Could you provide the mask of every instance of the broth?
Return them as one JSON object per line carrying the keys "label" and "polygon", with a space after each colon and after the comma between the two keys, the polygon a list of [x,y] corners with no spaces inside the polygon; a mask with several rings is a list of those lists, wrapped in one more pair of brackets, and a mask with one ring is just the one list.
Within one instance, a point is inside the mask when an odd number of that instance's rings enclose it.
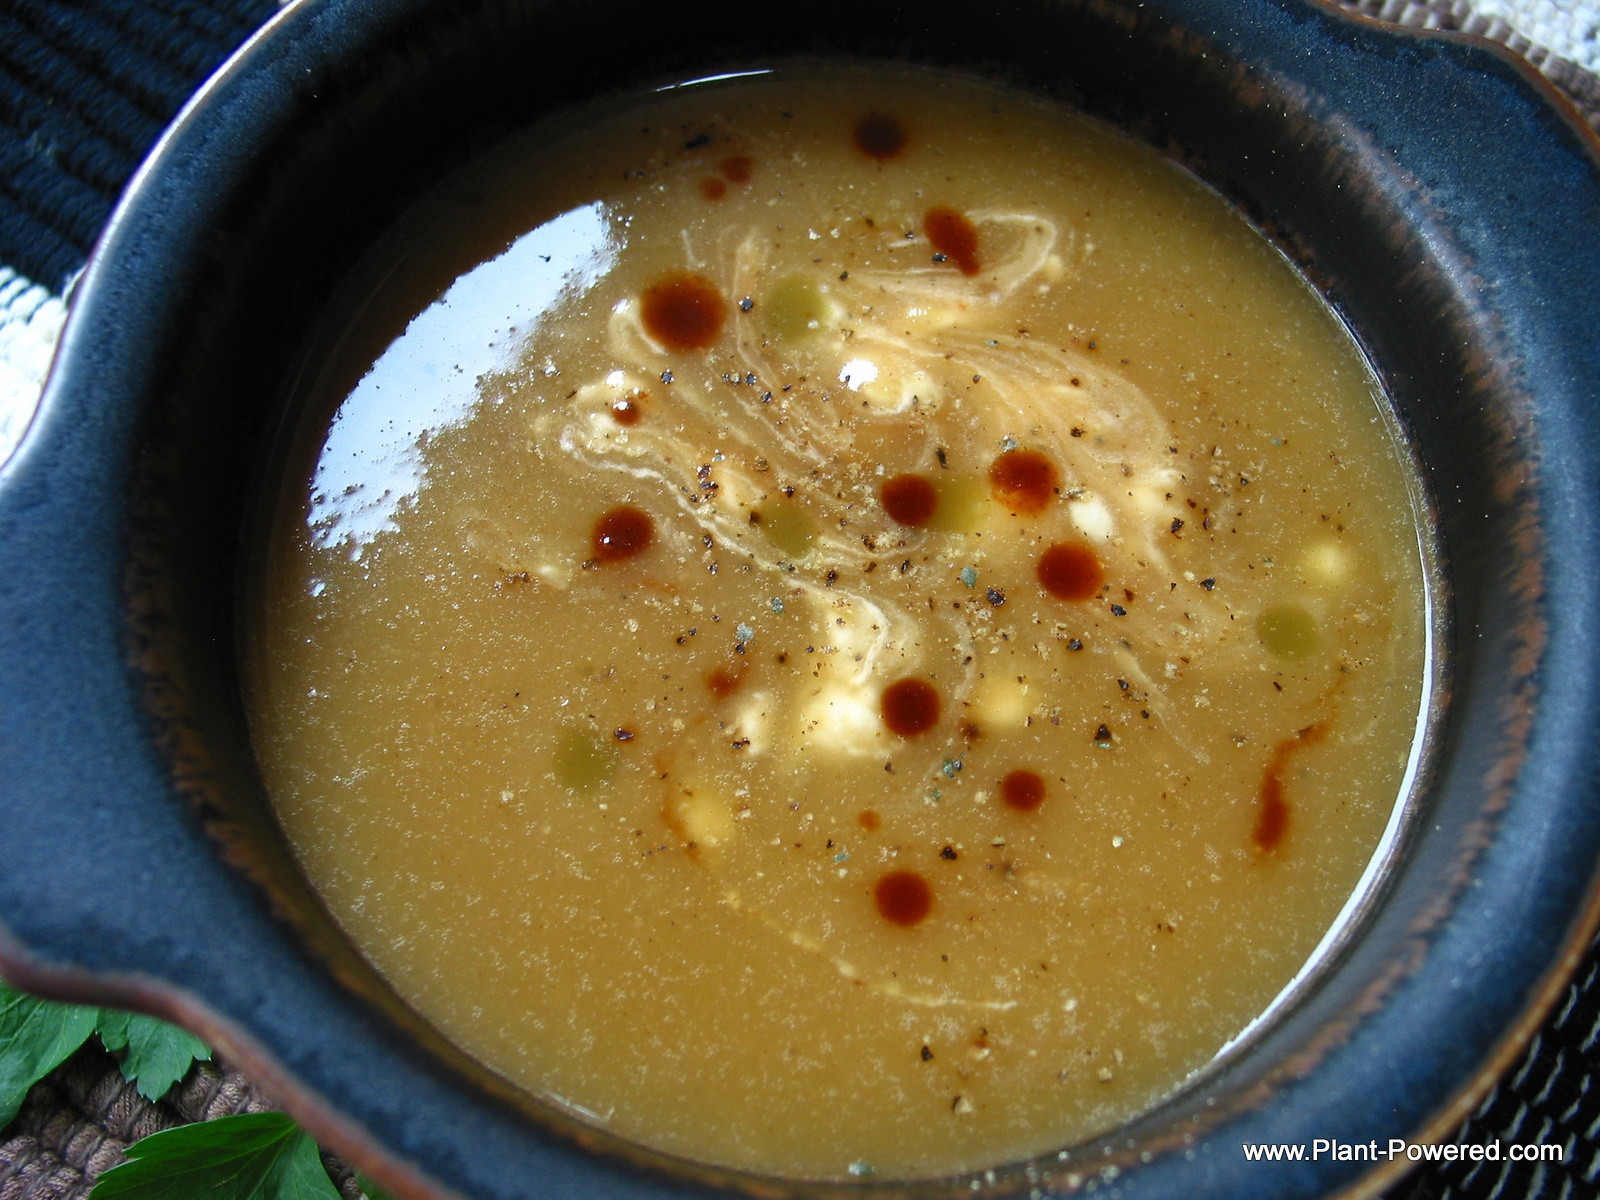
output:
{"label": "broth", "polygon": [[926,1178],[1040,1154],[1102,1131],[1169,1096],[1266,1009],[1323,940],[1377,852],[1406,780],[1425,689],[1425,588],[1411,478],[1371,375],[1347,333],[1275,250],[1217,198],[1149,150],[1076,115],[972,81],[899,69],[812,66],[671,90],[511,144],[449,182],[399,226],[342,300],[301,403],[312,415],[268,538],[247,690],[261,767],[290,842],[333,915],[401,996],[467,1051],[530,1093],[622,1136],[691,1159],[789,1177]]}

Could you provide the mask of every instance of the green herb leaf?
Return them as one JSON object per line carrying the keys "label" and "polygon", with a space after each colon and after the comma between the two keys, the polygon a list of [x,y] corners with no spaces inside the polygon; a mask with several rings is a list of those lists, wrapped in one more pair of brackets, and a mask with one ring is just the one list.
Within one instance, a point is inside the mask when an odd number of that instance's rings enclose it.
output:
{"label": "green herb leaf", "polygon": [[135,1083],[140,1094],[150,1101],[160,1100],[186,1074],[195,1059],[210,1060],[211,1052],[204,1042],[184,1030],[152,1017],[112,1010],[101,1010],[98,1026],[100,1037],[108,1051],[122,1054],[120,1065],[124,1078]]}
{"label": "green herb leaf", "polygon": [[358,1170],[353,1173],[357,1184],[368,1200],[394,1200],[391,1194],[382,1188],[363,1172]]}
{"label": "green herb leaf", "polygon": [[91,1191],[89,1200],[195,1200],[339,1200],[339,1195],[326,1173],[313,1140],[282,1113],[263,1113],[229,1116],[167,1130],[137,1141],[127,1148],[128,1161],[104,1173]]}
{"label": "green herb leaf", "polygon": [[6,1126],[15,1116],[30,1088],[78,1049],[94,1030],[99,1010],[44,1001],[19,993],[0,983],[0,1128]]}

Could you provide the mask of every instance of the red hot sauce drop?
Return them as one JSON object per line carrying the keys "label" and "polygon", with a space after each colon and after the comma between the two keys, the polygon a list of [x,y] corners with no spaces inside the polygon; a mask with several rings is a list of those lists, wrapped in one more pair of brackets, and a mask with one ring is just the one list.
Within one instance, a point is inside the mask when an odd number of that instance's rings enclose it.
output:
{"label": "red hot sauce drop", "polygon": [[614,402],[611,406],[611,413],[613,418],[619,425],[630,426],[637,424],[643,414],[638,400],[643,396],[637,392],[632,396],[624,397]]}
{"label": "red hot sauce drop", "polygon": [[1053,462],[1041,452],[1030,450],[1012,450],[1001,454],[991,464],[988,474],[993,496],[1015,514],[1028,516],[1037,515],[1055,498],[1059,485],[1059,477]]}
{"label": "red hot sauce drop", "polygon": [[707,673],[705,679],[708,690],[715,699],[723,699],[739,689],[744,681],[744,668],[737,668],[719,667]]}
{"label": "red hot sauce drop", "polygon": [[902,737],[916,736],[930,730],[939,720],[942,704],[938,690],[925,680],[912,677],[897,681],[884,689],[880,704],[882,718],[890,731]]}
{"label": "red hot sauce drop", "polygon": [[732,183],[743,184],[751,180],[753,172],[753,163],[749,157],[740,155],[724,158],[719,165],[719,171],[726,180]]}
{"label": "red hot sauce drop", "polygon": [[1001,797],[1006,806],[1016,811],[1029,812],[1039,808],[1045,796],[1045,781],[1037,772],[1019,768],[1008,773],[1001,782]]}
{"label": "red hot sauce drop", "polygon": [[1283,784],[1280,772],[1269,768],[1262,785],[1257,821],[1252,833],[1253,840],[1258,850],[1264,853],[1275,850],[1282,840],[1287,830],[1289,813],[1288,806],[1283,796]]}
{"label": "red hot sauce drop", "polygon": [[933,517],[939,499],[933,484],[921,475],[907,473],[892,477],[881,486],[879,496],[884,510],[890,518],[901,525],[919,528]]}
{"label": "red hot sauce drop", "polygon": [[903,126],[896,118],[874,112],[870,113],[857,124],[854,131],[854,140],[857,147],[870,158],[884,160],[896,157],[905,148],[906,136]]}
{"label": "red hot sauce drop", "polygon": [[1277,849],[1288,831],[1290,812],[1284,793],[1284,776],[1290,759],[1300,747],[1322,741],[1327,733],[1326,724],[1319,723],[1301,729],[1278,745],[1266,769],[1259,798],[1260,806],[1252,837],[1257,849],[1264,853]]}
{"label": "red hot sauce drop", "polygon": [[1093,598],[1104,584],[1104,570],[1092,549],[1079,543],[1059,543],[1051,546],[1041,555],[1037,565],[1037,576],[1040,584],[1051,596],[1064,601],[1079,601]]}
{"label": "red hot sauce drop", "polygon": [[721,333],[726,315],[726,304],[716,285],[699,275],[687,272],[676,272],[664,276],[645,288],[641,300],[641,315],[644,326],[649,335],[668,349],[680,351],[707,349],[716,342]]}
{"label": "red hot sauce drop", "polygon": [[935,251],[954,263],[965,276],[973,276],[979,274],[980,266],[977,255],[978,237],[976,228],[963,213],[950,208],[936,207],[927,211],[923,220],[924,231]]}
{"label": "red hot sauce drop", "polygon": [[608,511],[596,521],[591,538],[592,558],[601,565],[623,561],[646,551],[653,541],[654,523],[646,513],[632,506],[622,505]]}
{"label": "red hot sauce drop", "polygon": [[874,900],[879,913],[888,921],[907,928],[918,925],[930,914],[933,903],[933,894],[930,885],[920,874],[907,870],[891,871],[882,876],[875,885]]}

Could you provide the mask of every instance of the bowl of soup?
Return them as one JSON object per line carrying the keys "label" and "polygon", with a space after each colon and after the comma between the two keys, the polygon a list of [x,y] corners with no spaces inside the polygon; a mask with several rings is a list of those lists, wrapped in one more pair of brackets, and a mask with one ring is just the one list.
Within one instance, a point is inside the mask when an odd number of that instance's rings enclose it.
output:
{"label": "bowl of soup", "polygon": [[[205,1034],[322,1136],[406,1193],[482,1195],[1309,1195],[1380,1186],[1475,1103],[1548,1005],[1595,922],[1595,560],[1583,523],[1597,477],[1592,237],[1600,196],[1594,141],[1510,60],[1463,39],[1403,36],[1311,4],[1021,5],[951,24],[897,4],[762,13],[410,1],[290,6],[203,90],[135,181],[86,273],[39,418],[0,483],[7,578],[5,966],[25,985],[159,1011]],[[1305,1144],[1306,1161],[1254,1162],[1245,1147]]]}

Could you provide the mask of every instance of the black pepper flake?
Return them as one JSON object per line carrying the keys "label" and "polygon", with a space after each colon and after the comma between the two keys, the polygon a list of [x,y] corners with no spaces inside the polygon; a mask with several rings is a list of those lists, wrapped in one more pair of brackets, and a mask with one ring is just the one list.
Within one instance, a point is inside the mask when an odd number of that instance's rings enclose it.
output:
{"label": "black pepper flake", "polygon": [[1083,643],[1081,639],[1077,638],[1072,638],[1067,642],[1068,649],[1072,651],[1081,651],[1083,648]]}
{"label": "black pepper flake", "polygon": [[746,296],[739,301],[739,307],[742,312],[750,312],[754,306],[754,302],[753,298]]}
{"label": "black pepper flake", "polygon": [[763,403],[770,403],[773,398],[773,392],[767,391],[762,393],[760,398]]}
{"label": "black pepper flake", "polygon": [[1125,616],[1127,611],[1123,606],[1114,603],[1109,606],[1112,614],[1119,617]]}
{"label": "black pepper flake", "polygon": [[1004,604],[1006,599],[1004,592],[999,589],[991,587],[986,590],[986,597],[991,606],[998,607]]}
{"label": "black pepper flake", "polygon": [[941,467],[948,468],[947,454],[946,450],[943,446],[935,448],[935,453]]}
{"label": "black pepper flake", "polygon": [[1130,688],[1127,680],[1118,678],[1117,682],[1121,691],[1126,691]]}
{"label": "black pepper flake", "polygon": [[673,372],[669,369],[663,371],[660,377],[662,383],[667,384],[672,384],[674,381]]}
{"label": "black pepper flake", "polygon": [[921,1061],[926,1062],[930,1061],[934,1058],[934,1054],[929,1046],[925,1044],[920,1048],[920,1057]]}
{"label": "black pepper flake", "polygon": [[1214,578],[1207,578],[1201,581],[1201,586],[1208,591],[1215,589],[1216,582]]}
{"label": "black pepper flake", "polygon": [[755,386],[758,382],[758,375],[754,372],[747,372],[744,377],[744,383],[748,386]]}
{"label": "black pepper flake", "polygon": [[1097,729],[1094,740],[1097,745],[1106,746],[1110,745],[1112,737],[1111,733],[1105,724],[1101,724]]}
{"label": "black pepper flake", "polygon": [[838,278],[842,281],[848,280],[849,276],[848,270],[840,273]]}
{"label": "black pepper flake", "polygon": [[738,750],[748,747],[751,739],[745,738],[735,740],[731,744],[731,748]]}
{"label": "black pepper flake", "polygon": [[826,585],[831,586],[835,583],[838,577],[838,573],[836,569],[830,568],[826,574],[825,579]]}
{"label": "black pepper flake", "polygon": [[899,567],[900,574],[907,574],[911,568],[911,564],[910,560],[903,560]]}
{"label": "black pepper flake", "polygon": [[949,260],[945,254],[936,252],[932,257],[932,261],[936,263],[942,263]]}
{"label": "black pepper flake", "polygon": [[1184,527],[1184,520],[1174,518],[1170,526],[1170,532],[1177,533]]}
{"label": "black pepper flake", "polygon": [[1085,431],[1081,428],[1075,426],[1070,429],[1070,436],[1076,438],[1080,438],[1083,436]]}
{"label": "black pepper flake", "polygon": [[617,740],[625,742],[630,741],[635,737],[635,733],[627,728],[617,728],[614,732],[614,736]]}
{"label": "black pepper flake", "polygon": [[711,137],[709,133],[701,133],[684,144],[684,150],[693,150],[705,147],[711,143]]}
{"label": "black pepper flake", "polygon": [[958,857],[958,852],[950,845],[945,845],[940,852],[940,857],[945,860],[950,861],[955,861]]}

